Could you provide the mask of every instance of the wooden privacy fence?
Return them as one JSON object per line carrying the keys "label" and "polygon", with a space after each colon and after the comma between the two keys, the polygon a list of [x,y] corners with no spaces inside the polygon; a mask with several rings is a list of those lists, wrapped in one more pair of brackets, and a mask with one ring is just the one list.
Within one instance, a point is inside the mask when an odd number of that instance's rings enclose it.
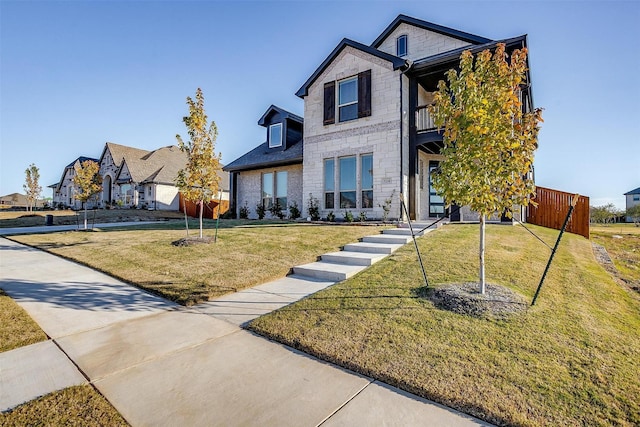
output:
{"label": "wooden privacy fence", "polygon": [[[218,214],[223,214],[229,210],[229,200],[212,200],[209,202],[204,204],[203,218],[212,219],[217,219]],[[186,208],[186,214],[191,217],[198,218],[199,216],[199,207],[196,203],[184,200],[182,193],[179,193],[179,211],[184,213]]]}
{"label": "wooden privacy fence", "polygon": [[[543,187],[536,187],[536,196],[535,201],[538,206],[529,205],[527,212],[527,222],[533,224],[555,229],[560,230],[562,227],[572,200],[575,195],[573,194]],[[566,229],[566,231],[589,238],[589,198],[585,196],[579,196],[578,200]]]}

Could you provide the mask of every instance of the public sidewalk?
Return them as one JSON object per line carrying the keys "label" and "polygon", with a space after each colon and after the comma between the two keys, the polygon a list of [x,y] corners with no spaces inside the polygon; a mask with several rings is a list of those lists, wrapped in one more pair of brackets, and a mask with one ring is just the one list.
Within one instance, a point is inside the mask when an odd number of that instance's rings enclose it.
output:
{"label": "public sidewalk", "polygon": [[242,329],[238,325],[333,283],[289,277],[191,308],[182,307],[73,262],[0,238],[0,287],[20,304],[42,328],[51,340],[0,354],[0,410],[5,410],[43,394],[71,385],[90,381],[133,426],[216,425],[316,426],[378,425],[434,425],[463,426],[488,424],[450,409],[322,361]]}

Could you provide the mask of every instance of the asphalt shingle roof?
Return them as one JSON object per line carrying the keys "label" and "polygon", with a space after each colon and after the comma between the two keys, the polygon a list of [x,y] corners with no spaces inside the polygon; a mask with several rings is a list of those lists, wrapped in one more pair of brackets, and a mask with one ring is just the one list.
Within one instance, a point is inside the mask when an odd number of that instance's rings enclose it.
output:
{"label": "asphalt shingle roof", "polygon": [[302,163],[303,157],[303,140],[300,140],[285,150],[279,150],[269,149],[267,141],[261,144],[255,148],[227,165],[223,168],[225,171],[234,172],[288,164]]}
{"label": "asphalt shingle roof", "polygon": [[631,195],[640,194],[640,187],[637,188],[626,193],[623,194],[625,195]]}

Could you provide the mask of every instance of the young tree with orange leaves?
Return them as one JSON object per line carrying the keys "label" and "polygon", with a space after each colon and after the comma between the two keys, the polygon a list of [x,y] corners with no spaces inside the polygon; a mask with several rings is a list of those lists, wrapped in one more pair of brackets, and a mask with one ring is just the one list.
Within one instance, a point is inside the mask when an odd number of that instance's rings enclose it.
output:
{"label": "young tree with orange leaves", "polygon": [[82,202],[84,209],[84,229],[87,230],[87,202],[99,192],[102,190],[102,179],[99,173],[99,165],[97,162],[90,160],[86,160],[81,163],[79,168],[76,169],[76,173],[73,179],[73,181],[76,191],[73,198]]}
{"label": "young tree with orange leaves", "polygon": [[219,189],[219,172],[221,168],[221,154],[215,155],[215,143],[218,133],[217,126],[213,120],[209,126],[204,107],[204,97],[202,91],[199,87],[196,92],[196,98],[187,97],[187,103],[189,107],[189,116],[182,118],[188,130],[189,140],[185,142],[180,135],[176,135],[180,149],[186,154],[188,159],[186,167],[180,170],[176,179],[176,183],[185,200],[195,202],[199,205],[199,238],[203,239],[203,212],[204,204],[212,199]]}
{"label": "young tree with orange leaves", "polygon": [[440,80],[435,97],[435,104],[428,109],[433,116],[436,126],[443,130],[444,158],[440,165],[440,171],[433,178],[434,188],[444,197],[447,204],[466,205],[480,214],[479,284],[481,293],[485,294],[485,218],[491,214],[506,212],[511,217],[514,205],[528,205],[535,192],[535,187],[529,173],[532,169],[542,111],[538,108],[530,112],[523,112],[519,94],[526,82],[527,60],[527,48],[515,50],[509,56],[505,51],[505,44],[499,43],[493,53],[486,49],[474,57],[470,51],[464,51],[461,56],[459,71],[449,70],[446,75],[448,83]]}

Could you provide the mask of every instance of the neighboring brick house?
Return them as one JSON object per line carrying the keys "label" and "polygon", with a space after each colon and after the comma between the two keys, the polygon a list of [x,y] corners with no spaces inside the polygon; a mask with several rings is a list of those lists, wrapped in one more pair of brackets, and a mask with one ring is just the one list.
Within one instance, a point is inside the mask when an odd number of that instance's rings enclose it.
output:
{"label": "neighboring brick house", "polygon": [[[471,49],[473,53],[494,48],[500,42],[506,43],[507,53],[526,46],[526,35],[499,41],[492,40],[406,16],[400,14],[370,46],[347,39],[342,40],[296,93],[304,102],[303,140],[298,143],[302,148],[302,205],[305,209],[311,196],[320,200],[321,215],[325,217],[331,211],[340,219],[345,211],[364,212],[368,218],[382,218],[385,200],[391,199],[391,217],[402,217],[399,194],[403,195],[411,218],[420,220],[447,215],[444,200],[432,189],[430,176],[441,160],[442,136],[435,128],[426,108],[431,102],[439,80],[444,80],[446,71],[457,66],[462,50]],[[260,153],[267,159],[269,150],[257,148],[226,167],[232,174],[232,198],[236,211],[246,201],[251,208],[260,198],[246,196],[248,186],[258,187],[269,188],[270,173],[252,165],[261,165]],[[523,110],[530,112],[533,108],[529,75],[522,89]],[[250,154],[253,160],[241,170],[231,167]],[[462,220],[477,219],[477,215],[463,207]],[[301,186],[289,177],[288,188]]]}
{"label": "neighboring brick house", "polygon": [[[61,178],[59,182],[55,187],[53,191],[53,200],[54,206],[60,206],[60,205],[74,209],[82,209],[82,202],[75,199],[76,189],[73,180],[82,163],[89,160],[97,163],[98,159],[81,156],[76,159],[65,167]],[[91,208],[97,205],[98,201],[97,198],[87,202],[87,207]]]}
{"label": "neighboring brick house", "polygon": [[[106,143],[100,161],[100,173],[103,179],[102,204],[113,203],[126,207],[136,206],[140,208],[166,210],[179,210],[179,204],[178,189],[175,185],[175,180],[179,171],[185,167],[187,162],[187,156],[176,146],[167,146],[151,151],[143,150],[111,143]],[[222,200],[228,200],[228,173],[220,172],[220,184],[223,191]]]}
{"label": "neighboring brick house", "polygon": [[[626,193],[623,194],[626,198],[626,210],[628,210],[633,207],[639,205],[640,205],[640,187],[637,188]],[[633,222],[633,221],[632,217],[628,216],[626,216],[626,222]]]}
{"label": "neighboring brick house", "polygon": [[[174,185],[179,169],[185,168],[187,157],[177,146],[169,146],[150,151],[107,142],[99,159],[80,157],[66,167],[61,180],[54,188],[54,203],[77,209],[81,209],[81,203],[73,199],[74,189],[72,180],[76,170],[83,161],[91,160],[100,164],[99,173],[102,178],[102,192],[96,196],[95,201],[89,202],[88,207],[104,207],[108,205],[114,206],[164,210],[179,210],[178,188]],[[229,174],[220,171],[220,183],[223,200],[229,200]]]}

